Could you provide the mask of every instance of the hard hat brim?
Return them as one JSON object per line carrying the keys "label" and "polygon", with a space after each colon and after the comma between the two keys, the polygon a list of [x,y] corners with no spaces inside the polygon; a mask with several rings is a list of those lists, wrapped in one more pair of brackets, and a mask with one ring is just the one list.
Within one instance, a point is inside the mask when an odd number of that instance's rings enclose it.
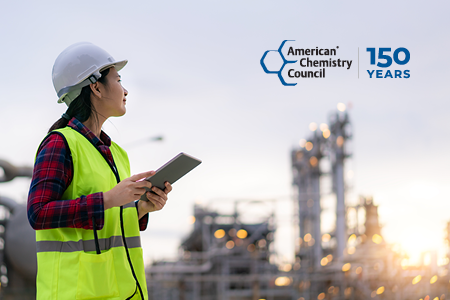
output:
{"label": "hard hat brim", "polygon": [[[123,61],[118,61],[113,63],[107,64],[106,64],[102,66],[98,69],[99,71],[100,72],[113,66],[115,67],[117,71],[119,71],[127,64],[128,60],[121,60]],[[82,80],[88,79],[87,78],[90,76],[86,76],[87,77]]]}

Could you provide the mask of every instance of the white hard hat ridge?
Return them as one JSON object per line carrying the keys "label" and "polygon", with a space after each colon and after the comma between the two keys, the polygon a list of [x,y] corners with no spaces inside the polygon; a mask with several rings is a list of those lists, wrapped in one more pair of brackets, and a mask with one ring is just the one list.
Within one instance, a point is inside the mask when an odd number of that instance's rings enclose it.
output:
{"label": "white hard hat ridge", "polygon": [[116,61],[111,55],[101,48],[89,42],[80,42],[67,47],[57,58],[53,66],[52,75],[53,84],[56,92],[59,98],[57,103],[65,103],[69,106],[72,101],[81,93],[81,89],[91,83],[95,83],[101,76],[100,72],[112,66],[118,71],[124,67],[128,61],[126,60]]}

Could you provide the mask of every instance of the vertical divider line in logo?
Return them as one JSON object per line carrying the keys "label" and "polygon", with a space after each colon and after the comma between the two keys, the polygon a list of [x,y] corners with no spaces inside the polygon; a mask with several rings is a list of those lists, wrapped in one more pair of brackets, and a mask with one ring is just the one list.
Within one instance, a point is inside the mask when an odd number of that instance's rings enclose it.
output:
{"label": "vertical divider line in logo", "polygon": [[358,80],[359,78],[359,46],[358,48]]}

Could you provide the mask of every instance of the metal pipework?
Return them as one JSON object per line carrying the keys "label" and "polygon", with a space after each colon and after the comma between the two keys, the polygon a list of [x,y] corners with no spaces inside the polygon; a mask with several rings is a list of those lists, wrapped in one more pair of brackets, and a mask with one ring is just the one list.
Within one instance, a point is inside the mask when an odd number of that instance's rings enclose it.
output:
{"label": "metal pipework", "polygon": [[19,167],[12,164],[5,160],[0,160],[0,168],[3,169],[3,173],[0,177],[0,183],[10,181],[17,177],[32,177],[33,168],[29,166],[23,166]]}

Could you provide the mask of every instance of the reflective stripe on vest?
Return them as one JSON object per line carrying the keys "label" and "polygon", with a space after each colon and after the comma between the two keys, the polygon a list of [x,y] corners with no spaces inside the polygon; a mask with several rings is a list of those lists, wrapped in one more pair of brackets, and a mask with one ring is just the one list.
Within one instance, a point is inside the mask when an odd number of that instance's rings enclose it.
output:
{"label": "reflective stripe on vest", "polygon": [[[37,252],[49,252],[53,251],[62,252],[68,252],[83,251],[87,252],[96,250],[95,245],[95,240],[80,240],[76,242],[74,241],[61,242],[63,241],[37,241]],[[122,236],[111,236],[113,237],[100,239],[99,240],[100,251],[105,251],[110,249],[114,247],[124,247]],[[140,237],[126,237],[126,241],[128,248],[132,248],[141,247]]]}
{"label": "reflective stripe on vest", "polygon": [[[96,255],[93,231],[79,228],[59,228],[36,231],[38,265],[37,286],[37,299],[112,299],[116,300],[125,299],[133,294],[136,289],[136,283],[130,269],[122,239],[120,225],[120,207],[109,208],[104,213],[104,225],[102,229],[97,231],[101,253]],[[117,183],[116,178],[108,163],[98,150],[82,135],[69,127],[55,130],[63,135],[70,149],[74,170],[72,182],[63,194],[62,199],[74,199],[84,195],[111,190]],[[136,275],[143,290],[144,298],[148,299],[139,229],[139,221],[134,202],[124,205],[123,214],[123,219],[126,241]],[[110,148],[120,178],[124,179],[130,177],[129,164],[126,152],[113,142]],[[141,299],[140,294],[136,293],[132,299]]]}

